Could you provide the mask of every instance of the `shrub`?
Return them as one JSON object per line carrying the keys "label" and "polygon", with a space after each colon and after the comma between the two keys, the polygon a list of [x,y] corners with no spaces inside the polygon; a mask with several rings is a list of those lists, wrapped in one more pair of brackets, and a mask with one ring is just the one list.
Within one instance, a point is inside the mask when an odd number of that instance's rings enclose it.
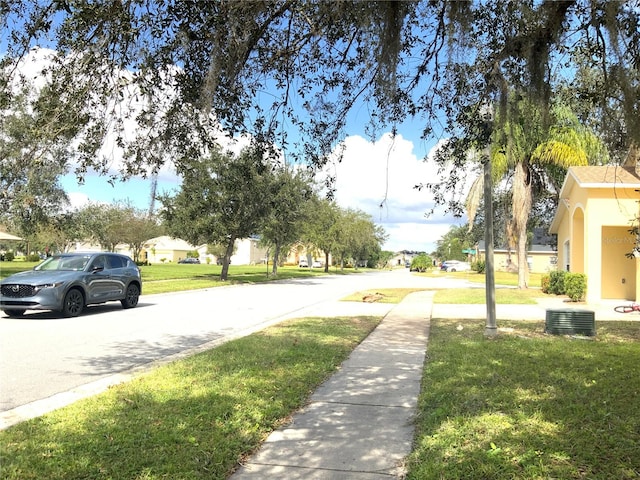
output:
{"label": "shrub", "polygon": [[586,275],[582,273],[567,273],[564,278],[564,285],[566,294],[572,301],[576,302],[584,300],[586,293]]}
{"label": "shrub", "polygon": [[546,274],[541,277],[541,289],[543,293],[548,294],[550,293],[550,274]]}
{"label": "shrub", "polygon": [[14,260],[15,256],[14,252],[11,251],[7,251],[4,255],[5,261],[6,261],[10,262]]}
{"label": "shrub", "polygon": [[549,293],[557,295],[564,295],[566,292],[564,283],[565,279],[566,271],[554,271],[550,272]]}
{"label": "shrub", "polygon": [[31,254],[27,256],[26,261],[31,262],[39,262],[41,259],[39,255],[37,254]]}
{"label": "shrub", "polygon": [[486,269],[486,264],[484,260],[480,260],[478,261],[473,263],[472,265],[472,269],[480,274],[485,273]]}
{"label": "shrub", "polygon": [[413,271],[425,272],[433,267],[433,262],[430,256],[424,254],[420,254],[413,258],[411,263],[410,270]]}

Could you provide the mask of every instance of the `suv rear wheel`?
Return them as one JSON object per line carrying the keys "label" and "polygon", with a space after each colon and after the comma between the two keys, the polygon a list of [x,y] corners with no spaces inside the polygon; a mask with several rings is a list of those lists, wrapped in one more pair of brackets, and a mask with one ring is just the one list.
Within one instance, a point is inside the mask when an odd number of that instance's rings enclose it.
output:
{"label": "suv rear wheel", "polygon": [[140,290],[136,284],[130,284],[127,288],[125,298],[121,300],[122,307],[126,309],[135,307],[138,303],[139,296]]}

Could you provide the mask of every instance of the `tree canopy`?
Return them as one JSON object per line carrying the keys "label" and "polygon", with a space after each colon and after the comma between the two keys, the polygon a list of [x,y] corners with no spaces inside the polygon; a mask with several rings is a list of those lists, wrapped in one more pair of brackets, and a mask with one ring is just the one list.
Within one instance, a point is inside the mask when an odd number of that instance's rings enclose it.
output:
{"label": "tree canopy", "polygon": [[163,205],[161,213],[170,233],[187,241],[193,245],[208,244],[222,244],[226,246],[221,275],[221,280],[226,280],[230,261],[236,239],[246,238],[258,233],[271,209],[270,200],[270,189],[273,182],[271,168],[267,163],[261,150],[253,148],[245,148],[238,156],[216,150],[209,156],[192,161],[190,166],[182,171],[183,181],[180,191],[173,196],[164,194],[160,199]]}
{"label": "tree canopy", "polygon": [[[590,106],[581,113],[602,119],[616,112],[616,138],[608,139],[625,145],[640,144],[640,32],[640,9],[637,1],[578,0],[527,2],[343,1],[286,0],[258,2],[195,2],[186,0],[124,1],[117,2],[4,0],[0,24],[7,33],[6,52],[1,61],[0,108],[11,109],[13,89],[20,72],[16,65],[34,46],[49,47],[57,52],[42,76],[49,78],[48,95],[57,98],[45,111],[49,116],[78,125],[79,176],[89,168],[104,170],[105,164],[97,154],[109,134],[126,152],[122,175],[147,174],[172,157],[180,167],[207,152],[223,134],[251,133],[253,141],[283,149],[311,164],[321,165],[344,134],[350,109],[357,104],[368,109],[373,124],[395,127],[410,117],[422,122],[424,138],[451,138],[455,165],[464,162],[470,145],[488,140],[479,125],[483,105],[492,104],[502,112],[501,121],[508,121],[507,94],[513,90],[539,104],[543,117],[557,88],[561,85]],[[137,127],[134,133],[128,128],[132,121]]]}
{"label": "tree canopy", "polygon": [[304,227],[303,223],[311,220],[311,212],[308,206],[313,193],[309,179],[300,171],[295,172],[285,166],[275,169],[263,201],[269,203],[270,208],[263,221],[260,231],[263,243],[272,247],[273,259],[272,274],[276,275],[281,251],[287,248],[300,239]]}
{"label": "tree canopy", "polygon": [[37,108],[29,105],[28,90],[14,96],[12,111],[0,116],[0,223],[8,223],[25,235],[32,235],[37,231],[40,224],[45,223],[50,214],[57,213],[68,204],[68,198],[58,181],[58,177],[66,172],[69,157],[65,141],[70,139],[61,132],[50,132],[44,133],[47,129]]}

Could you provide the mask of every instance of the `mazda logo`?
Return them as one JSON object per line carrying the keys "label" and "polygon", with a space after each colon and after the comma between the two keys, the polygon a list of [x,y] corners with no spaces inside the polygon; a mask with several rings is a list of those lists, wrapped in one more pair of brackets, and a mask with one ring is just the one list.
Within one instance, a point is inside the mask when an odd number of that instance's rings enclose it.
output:
{"label": "mazda logo", "polygon": [[19,285],[13,285],[11,288],[12,292],[16,293],[19,292],[20,288]]}

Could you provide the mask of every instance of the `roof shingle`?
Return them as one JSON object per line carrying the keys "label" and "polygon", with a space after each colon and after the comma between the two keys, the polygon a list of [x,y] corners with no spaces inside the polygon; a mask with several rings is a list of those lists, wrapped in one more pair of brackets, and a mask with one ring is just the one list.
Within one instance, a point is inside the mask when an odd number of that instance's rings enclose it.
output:
{"label": "roof shingle", "polygon": [[625,167],[613,165],[607,165],[605,166],[585,166],[571,167],[570,171],[573,173],[577,181],[580,185],[591,184],[610,184],[625,185],[637,187],[640,185],[640,178],[636,173],[634,167]]}

